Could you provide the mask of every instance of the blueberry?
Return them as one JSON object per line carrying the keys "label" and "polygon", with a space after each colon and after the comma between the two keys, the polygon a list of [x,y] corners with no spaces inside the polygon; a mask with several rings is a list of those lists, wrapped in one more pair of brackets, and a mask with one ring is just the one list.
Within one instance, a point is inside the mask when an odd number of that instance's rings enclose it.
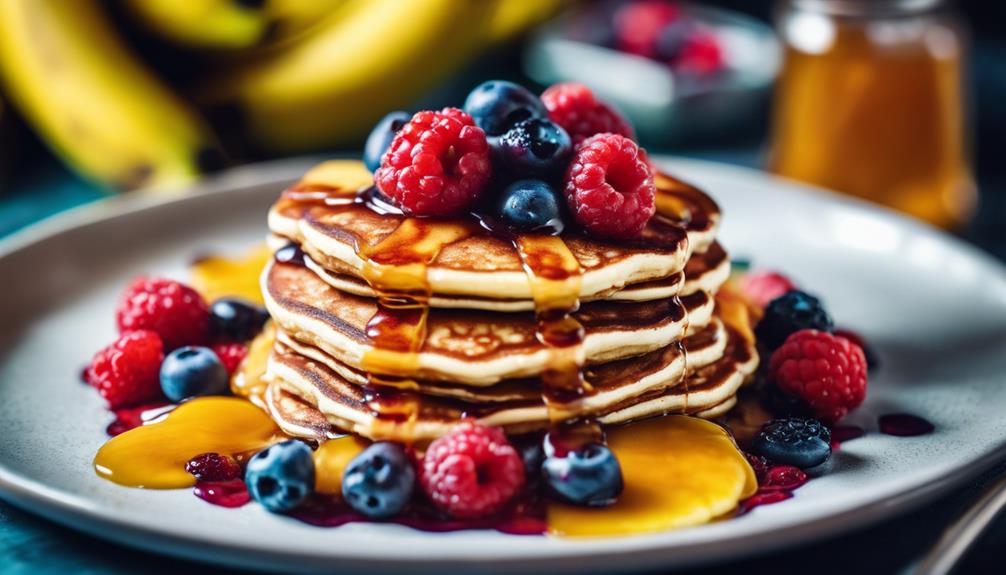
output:
{"label": "blueberry", "polygon": [[228,341],[234,341],[243,342],[251,339],[260,332],[264,324],[269,318],[269,314],[263,307],[235,298],[224,298],[214,301],[210,308],[210,323],[212,332],[215,337]]}
{"label": "blueberry", "polygon": [[536,435],[531,435],[533,436],[513,438],[512,442],[520,454],[523,462],[526,476],[529,481],[536,481],[540,476],[543,463],[545,459],[545,455],[541,437]]}
{"label": "blueberry", "polygon": [[476,124],[489,136],[499,136],[521,121],[533,118],[548,118],[548,112],[541,100],[527,89],[514,83],[500,80],[490,80],[479,85],[467,96],[464,106],[464,111],[471,115]]}
{"label": "blueberry", "polygon": [[600,444],[588,444],[561,457],[556,455],[549,455],[543,463],[542,472],[547,492],[553,497],[572,504],[593,507],[605,506],[614,502],[623,490],[623,480],[619,462],[609,448]]}
{"label": "blueberry", "polygon": [[498,210],[501,221],[507,226],[517,231],[547,231],[554,234],[561,233],[563,227],[558,200],[555,192],[549,184],[541,180],[527,179],[513,182],[502,193]]}
{"label": "blueberry", "polygon": [[411,114],[403,111],[394,111],[383,117],[374,127],[365,142],[363,160],[368,170],[374,172],[379,168],[382,157],[389,147],[395,135],[411,118]]}
{"label": "blueberry", "polygon": [[252,497],[271,512],[283,512],[292,510],[302,503],[313,491],[315,483],[315,468],[312,451],[306,444],[296,440],[290,440],[270,446],[259,452],[248,461],[245,474],[245,482]]}
{"label": "blueberry", "polygon": [[777,463],[786,464],[802,468],[810,468],[824,463],[831,456],[831,434],[828,428],[814,418],[790,417],[769,421],[755,438],[752,446],[756,452]]}
{"label": "blueberry", "polygon": [[494,149],[496,156],[511,172],[522,175],[539,175],[554,174],[564,170],[572,149],[572,142],[568,134],[564,129],[548,119],[535,118],[517,123],[494,142]]}
{"label": "blueberry", "polygon": [[379,519],[389,518],[401,512],[410,500],[415,484],[415,472],[408,456],[400,445],[389,442],[378,442],[371,445],[354,458],[345,469],[342,481],[342,493],[345,500],[353,509],[370,518]]}
{"label": "blueberry", "polygon": [[228,373],[218,356],[209,348],[197,346],[186,346],[172,351],[162,362],[159,377],[162,390],[168,399],[177,402],[190,397],[223,394],[229,389]]}
{"label": "blueberry", "polygon": [[694,24],[684,18],[666,25],[657,36],[655,48],[656,54],[658,58],[664,61],[672,61],[680,54],[681,50],[693,34],[697,33]]}
{"label": "blueberry", "polygon": [[763,319],[759,323],[757,327],[758,341],[766,345],[768,349],[773,350],[781,346],[788,336],[803,329],[813,329],[830,332],[833,328],[832,320],[824,308],[822,303],[815,297],[799,290],[791,290],[773,301],[766,307]]}

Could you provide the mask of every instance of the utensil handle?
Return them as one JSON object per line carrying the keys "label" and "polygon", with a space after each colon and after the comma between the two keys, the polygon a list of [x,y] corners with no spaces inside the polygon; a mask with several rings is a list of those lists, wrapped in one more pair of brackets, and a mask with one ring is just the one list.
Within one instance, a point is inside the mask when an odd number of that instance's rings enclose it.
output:
{"label": "utensil handle", "polygon": [[914,569],[909,569],[908,572],[914,575],[947,575],[1006,505],[1006,477],[1003,477],[989,490],[961,517],[947,528],[939,540],[920,561]]}

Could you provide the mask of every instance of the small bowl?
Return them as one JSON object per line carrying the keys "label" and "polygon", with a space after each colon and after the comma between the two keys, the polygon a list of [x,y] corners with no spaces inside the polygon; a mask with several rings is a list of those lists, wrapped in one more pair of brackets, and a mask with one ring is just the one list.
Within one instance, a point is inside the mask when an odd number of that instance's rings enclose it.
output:
{"label": "small bowl", "polygon": [[761,110],[781,65],[781,47],[770,26],[750,17],[722,9],[682,4],[687,15],[712,31],[718,38],[724,53],[725,69],[706,76],[696,77],[675,73],[667,63],[618,51],[603,45],[603,37],[588,42],[590,33],[583,28],[610,17],[618,3],[589,7],[564,14],[543,27],[532,37],[524,54],[524,70],[529,77],[544,85],[567,81],[576,81],[587,85],[600,97],[613,103],[631,119],[642,141],[651,145],[672,145],[694,136],[710,138],[750,121]]}

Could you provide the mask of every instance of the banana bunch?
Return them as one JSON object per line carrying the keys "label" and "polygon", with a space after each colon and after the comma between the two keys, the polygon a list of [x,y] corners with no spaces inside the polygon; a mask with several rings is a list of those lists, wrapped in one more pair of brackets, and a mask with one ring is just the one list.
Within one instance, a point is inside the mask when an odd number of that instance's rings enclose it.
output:
{"label": "banana bunch", "polygon": [[183,49],[179,58],[195,58],[207,74],[186,88],[192,97],[182,97],[163,82],[124,41],[101,0],[0,0],[0,83],[13,106],[48,144],[83,175],[114,188],[178,187],[189,183],[222,157],[218,139],[202,116],[231,118],[235,109],[240,122],[221,134],[259,151],[286,153],[342,145],[358,145],[371,126],[388,110],[406,107],[494,43],[504,41],[555,12],[565,0],[116,0],[127,22]]}
{"label": "banana bunch", "polygon": [[388,111],[406,106],[482,51],[490,42],[508,39],[522,29],[552,14],[561,4],[561,0],[348,0],[320,27],[283,50],[262,55],[214,77],[201,96],[207,106],[237,107],[242,113],[244,134],[261,149],[289,153],[329,146],[357,144],[377,120]]}
{"label": "banana bunch", "polygon": [[40,136],[72,166],[93,179],[121,189],[144,187],[176,187],[189,183],[199,175],[201,166],[218,155],[213,135],[192,109],[174,95],[128,50],[96,0],[0,0],[0,75],[7,95]]}
{"label": "banana bunch", "polygon": [[341,5],[345,0],[183,0],[121,0],[127,12],[146,29],[162,39],[187,49],[217,51],[237,51],[262,46],[267,43],[276,44],[294,37],[318,24]]}

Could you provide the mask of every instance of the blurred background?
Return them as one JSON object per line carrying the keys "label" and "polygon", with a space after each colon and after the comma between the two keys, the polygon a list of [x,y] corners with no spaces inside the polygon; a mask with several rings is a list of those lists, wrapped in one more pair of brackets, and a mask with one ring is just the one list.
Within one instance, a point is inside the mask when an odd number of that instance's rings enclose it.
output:
{"label": "blurred background", "polygon": [[922,0],[718,0],[705,2],[521,0],[0,0],[0,238],[53,213],[118,192],[180,189],[209,174],[242,164],[302,154],[356,155],[372,125],[388,111],[459,105],[470,88],[491,77],[515,80],[536,89],[567,79],[584,82],[631,117],[647,150],[751,166],[882,203],[965,237],[1006,258],[1006,164],[1001,159],[1006,129],[1006,45],[998,2]]}

